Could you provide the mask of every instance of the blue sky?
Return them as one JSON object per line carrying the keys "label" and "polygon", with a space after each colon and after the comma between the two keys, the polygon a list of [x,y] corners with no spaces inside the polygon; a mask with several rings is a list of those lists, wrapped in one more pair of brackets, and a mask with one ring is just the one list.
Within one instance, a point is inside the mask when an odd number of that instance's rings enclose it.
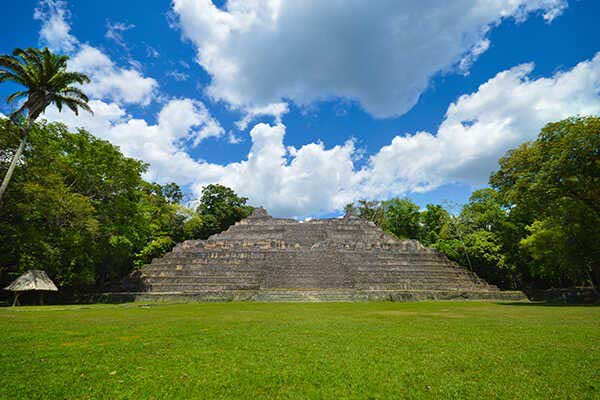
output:
{"label": "blue sky", "polygon": [[[209,0],[76,2],[23,0],[7,7],[0,51],[6,54],[16,47],[44,45],[72,56],[72,65],[93,77],[88,89],[96,115],[79,117],[49,109],[45,118],[85,128],[119,146],[128,155],[151,163],[147,178],[163,183],[176,181],[194,198],[207,183],[224,183],[249,198],[252,205],[265,205],[274,215],[297,217],[337,215],[345,203],[361,198],[380,199],[407,195],[419,204],[467,201],[472,190],[484,185],[499,156],[520,143],[533,138],[545,123],[574,114],[600,114],[600,60],[597,30],[600,2],[592,0],[529,0],[506,2],[479,0],[390,2],[252,1],[213,2]],[[0,97],[5,98],[15,87],[0,84]],[[6,114],[12,110],[2,103],[0,111]]]}

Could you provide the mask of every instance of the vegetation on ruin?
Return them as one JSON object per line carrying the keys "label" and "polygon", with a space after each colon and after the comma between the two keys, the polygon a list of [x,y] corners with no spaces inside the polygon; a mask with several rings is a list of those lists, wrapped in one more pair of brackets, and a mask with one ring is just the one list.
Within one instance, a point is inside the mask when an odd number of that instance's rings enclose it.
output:
{"label": "vegetation on ruin", "polygon": [[472,302],[387,303],[225,303],[145,306],[137,303],[120,305],[24,307],[0,309],[0,361],[4,367],[0,397],[8,399],[57,398],[124,399],[177,398],[213,399],[217,398],[348,399],[434,398],[455,399],[507,398],[530,399],[596,399],[600,397],[600,307],[544,306],[522,303],[505,304]]}

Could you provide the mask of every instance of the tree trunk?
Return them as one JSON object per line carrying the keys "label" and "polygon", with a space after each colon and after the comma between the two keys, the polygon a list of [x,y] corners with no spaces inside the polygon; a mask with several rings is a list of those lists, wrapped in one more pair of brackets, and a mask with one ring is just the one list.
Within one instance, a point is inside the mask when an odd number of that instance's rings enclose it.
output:
{"label": "tree trunk", "polygon": [[2,198],[12,177],[13,174],[19,159],[25,147],[26,141],[29,131],[29,123],[22,137],[19,145],[14,155],[10,165],[8,169],[0,187],[0,203],[1,205]]}

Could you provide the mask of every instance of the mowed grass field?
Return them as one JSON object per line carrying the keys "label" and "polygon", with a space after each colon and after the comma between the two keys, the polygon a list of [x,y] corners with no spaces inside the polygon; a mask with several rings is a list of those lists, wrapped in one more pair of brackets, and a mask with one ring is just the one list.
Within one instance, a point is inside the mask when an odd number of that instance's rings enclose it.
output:
{"label": "mowed grass field", "polygon": [[600,307],[579,307],[473,302],[430,302],[426,303],[230,303],[141,305],[136,303],[116,305],[21,307],[0,309],[0,399],[299,399],[396,399],[400,398],[481,399],[600,399]]}

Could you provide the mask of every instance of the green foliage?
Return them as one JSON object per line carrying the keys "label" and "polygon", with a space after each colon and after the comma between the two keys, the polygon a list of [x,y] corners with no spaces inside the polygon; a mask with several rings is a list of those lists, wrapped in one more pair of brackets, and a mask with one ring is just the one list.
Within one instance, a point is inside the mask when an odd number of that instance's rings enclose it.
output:
{"label": "green foliage", "polygon": [[464,206],[461,212],[461,222],[471,230],[497,231],[501,230],[506,222],[507,212],[502,205],[495,190],[488,188],[474,191],[469,199],[469,203]]}
{"label": "green foliage", "polygon": [[0,55],[0,83],[8,81],[20,85],[23,89],[14,93],[6,99],[10,103],[21,99],[25,100],[18,110],[14,115],[18,115],[22,110],[27,110],[29,122],[33,122],[51,104],[55,104],[60,112],[65,105],[77,115],[80,108],[92,112],[87,103],[89,98],[77,86],[89,82],[89,78],[84,74],[67,70],[67,62],[70,58],[65,55],[56,55],[47,48],[42,49],[32,48],[22,49],[16,48],[11,55]]}
{"label": "green foliage", "polygon": [[[10,122],[17,127],[20,142],[11,155],[11,162],[7,168],[0,186],[0,201],[2,199],[22,154],[34,122],[38,117],[49,105],[54,104],[60,113],[63,106],[69,107],[77,116],[79,109],[93,112],[88,104],[88,98],[78,86],[89,82],[89,78],[84,74],[67,70],[67,61],[70,57],[63,55],[56,55],[47,48],[42,50],[31,48],[23,50],[17,47],[11,55],[0,55],[0,82],[10,82],[24,87],[7,97],[8,104],[17,100],[23,100],[20,106],[10,117]],[[23,117],[26,111],[27,117]]]}
{"label": "green foliage", "polygon": [[381,206],[383,210],[383,222],[380,226],[388,232],[401,239],[408,238],[418,238],[420,231],[420,217],[419,206],[407,199],[394,198],[383,202]]}
{"label": "green foliage", "polygon": [[170,183],[163,186],[162,189],[163,196],[166,198],[169,203],[174,204],[179,204],[184,197],[180,187],[175,183]]}
{"label": "green foliage", "polygon": [[421,231],[419,238],[423,244],[428,245],[435,244],[440,239],[440,235],[445,226],[446,226],[450,223],[451,217],[450,213],[441,206],[437,205],[428,204],[425,209],[420,214]]}
{"label": "green foliage", "polygon": [[[13,184],[9,189],[0,209],[0,264],[10,270],[21,271],[34,268],[47,270],[59,284],[82,285],[94,282],[94,259],[98,250],[88,244],[98,241],[102,235],[102,228],[98,217],[95,203],[87,196],[74,190],[71,180],[65,178],[64,172],[68,169],[67,157],[56,142],[70,137],[62,126],[53,125],[48,127],[35,126],[32,130],[30,145],[25,149],[23,165],[17,170]],[[6,160],[1,154],[9,154],[16,141],[15,127],[3,119],[0,131],[7,133],[0,136],[0,159]]]}
{"label": "green foliage", "polygon": [[236,222],[250,215],[252,211],[252,207],[246,205],[247,198],[237,196],[233,190],[224,186],[216,184],[212,184],[206,186],[203,190],[198,206],[196,210],[202,220],[201,238],[206,238],[211,235],[225,230]]}
{"label": "green foliage", "polygon": [[513,150],[500,160],[500,170],[492,176],[490,182],[498,191],[504,202],[510,209],[511,215],[525,227],[520,243],[523,251],[534,260],[527,264],[529,274],[545,279],[553,285],[563,285],[591,283],[597,287],[600,283],[600,117],[576,117],[547,125],[541,132],[537,140],[523,145]]}
{"label": "green foliage", "polygon": [[[221,231],[251,212],[251,207],[245,206],[246,198],[238,197],[231,189],[218,185],[210,185],[204,191],[198,207],[198,213],[179,204],[183,197],[181,189],[174,183],[163,185],[145,182],[141,177],[147,167],[145,163],[123,156],[119,149],[106,141],[100,140],[83,130],[70,133],[63,124],[33,124],[29,141],[0,210],[0,283],[6,283],[7,275],[34,268],[46,270],[63,290],[103,289],[112,282],[118,281],[133,270],[168,252],[176,243],[188,239],[206,238],[210,235]],[[18,127],[4,119],[0,123],[0,170],[6,165],[19,141]]]}
{"label": "green foliage", "polygon": [[171,250],[175,243],[171,237],[167,236],[163,236],[153,240],[146,245],[136,256],[135,266],[141,266],[150,262],[152,259],[160,256]]}
{"label": "green foliage", "polygon": [[203,219],[195,212],[191,217],[184,222],[184,235],[189,238],[195,238],[193,239],[201,238],[204,234],[204,226]]}
{"label": "green foliage", "polygon": [[350,204],[346,205],[345,210],[349,215],[354,215],[368,220],[374,222],[377,226],[382,226],[384,219],[384,212],[381,203],[382,202],[374,201],[359,200],[358,205]]}
{"label": "green foliage", "polygon": [[431,246],[437,249],[451,259],[456,261],[463,265],[468,266],[470,261],[467,258],[467,254],[465,250],[465,245],[463,241],[458,239],[444,239],[440,238]]}
{"label": "green foliage", "polygon": [[592,283],[597,287],[600,282],[600,117],[577,117],[549,124],[543,129],[536,141],[524,144],[513,150],[500,160],[500,170],[489,179],[492,187],[475,191],[458,215],[451,215],[439,205],[428,205],[421,212],[416,205],[408,200],[395,198],[384,202],[364,201],[346,207],[347,212],[369,219],[388,232],[400,238],[418,239],[444,253],[450,258],[471,269],[483,278],[504,288],[535,286],[566,286]]}

